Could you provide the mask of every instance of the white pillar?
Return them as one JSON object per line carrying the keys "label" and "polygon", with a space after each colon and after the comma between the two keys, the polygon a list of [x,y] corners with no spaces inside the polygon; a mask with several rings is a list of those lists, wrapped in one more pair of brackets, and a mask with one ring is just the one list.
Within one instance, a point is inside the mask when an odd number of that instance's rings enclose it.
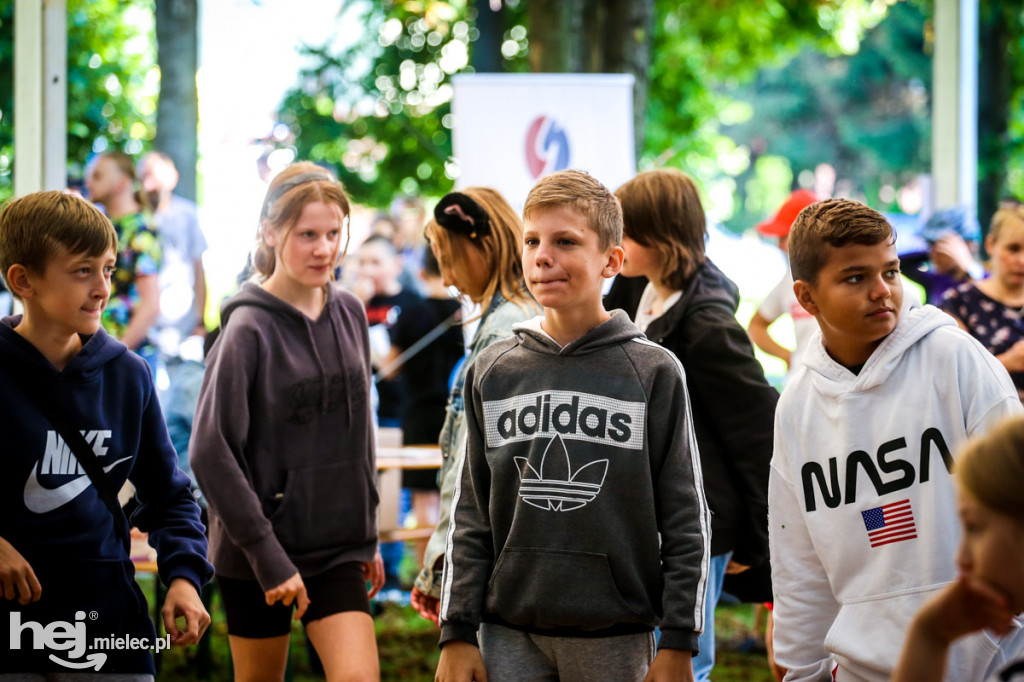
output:
{"label": "white pillar", "polygon": [[47,189],[63,189],[66,185],[67,82],[66,77],[67,45],[66,0],[16,0],[14,20],[15,45],[14,74],[15,98],[14,125],[14,192],[16,196]]}
{"label": "white pillar", "polygon": [[934,180],[934,207],[939,209],[961,204],[977,208],[978,54],[978,0],[935,0],[932,117],[932,173]]}

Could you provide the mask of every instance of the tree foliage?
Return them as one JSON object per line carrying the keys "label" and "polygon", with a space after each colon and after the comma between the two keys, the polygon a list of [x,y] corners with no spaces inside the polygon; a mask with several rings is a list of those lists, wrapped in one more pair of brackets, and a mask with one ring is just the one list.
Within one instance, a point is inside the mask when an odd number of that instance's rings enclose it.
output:
{"label": "tree foliage", "polygon": [[[152,0],[67,0],[68,31],[67,66],[68,94],[68,150],[69,176],[80,178],[91,152],[117,148],[136,153],[152,138],[158,75],[154,69],[154,43],[152,33]],[[0,0],[0,199],[10,196],[12,190],[14,89],[13,82],[14,0]]]}
{"label": "tree foliage", "polygon": [[[736,228],[747,227],[781,202],[797,175],[825,162],[834,166],[847,194],[853,194],[882,209],[895,210],[895,188],[930,170],[931,147],[930,95],[932,71],[930,47],[925,40],[926,18],[918,4],[903,2],[892,6],[885,20],[867,32],[856,53],[832,55],[818,50],[804,50],[783,66],[760,69],[752,81],[729,92],[737,101],[747,104],[740,120],[721,129],[754,159],[767,154],[786,160],[789,182],[777,182],[771,192],[757,186],[752,163],[736,179],[741,204],[736,211]],[[881,198],[878,190],[888,185]]]}
{"label": "tree foliage", "polygon": [[[930,0],[767,0],[739,5],[727,0],[641,0],[654,6],[649,37],[634,26],[631,36],[649,39],[649,65],[645,68],[644,135],[638,150],[639,167],[678,166],[699,179],[713,208],[736,229],[745,229],[779,203],[802,173],[824,161],[835,165],[849,192],[882,209],[892,209],[892,189],[930,168],[931,8]],[[357,201],[384,206],[395,194],[417,192],[436,196],[450,189],[458,168],[451,156],[450,77],[459,71],[471,71],[478,39],[476,7],[487,2],[408,0],[364,5],[365,36],[338,53],[322,47],[308,50],[318,63],[284,99],[280,116],[294,134],[286,143],[294,146],[299,156],[334,164]],[[505,71],[548,70],[563,62],[565,69],[611,68],[587,57],[603,47],[605,30],[582,30],[583,17],[612,13],[617,0],[529,0],[504,2],[500,11],[499,36],[485,35],[480,43],[499,44]],[[997,47],[987,52],[1001,55],[1005,92],[982,101],[981,170],[984,182],[1007,185],[1019,197],[1024,190],[1024,33],[1021,0],[983,5],[982,27],[996,26]],[[1005,109],[1005,121],[986,124],[985,107]],[[442,60],[455,51],[463,66],[441,69]]]}
{"label": "tree foliage", "polygon": [[[287,140],[301,157],[334,165],[357,201],[385,206],[394,194],[416,192],[438,195],[449,189],[458,170],[451,155],[450,78],[456,72],[472,70],[470,55],[478,38],[475,7],[464,2],[419,1],[372,3],[362,11],[366,35],[338,53],[324,48],[306,48],[318,64],[302,74],[299,85],[285,96],[279,114],[294,136]],[[782,61],[808,43],[839,51],[842,35],[858,37],[861,27],[873,17],[869,0],[768,0],[733,12],[723,0],[657,0],[651,29],[650,66],[638,65],[649,78],[649,94],[644,102],[646,134],[638,152],[642,165],[678,165],[702,177],[715,166],[723,137],[717,133],[718,121],[731,102],[721,88],[750,79],[761,66]],[[581,12],[570,12],[544,1],[503,3],[500,44],[505,71],[550,68],[553,53],[582,70],[610,68],[589,58],[595,45],[578,45],[579,58],[558,40],[574,45],[582,40],[609,39],[616,31],[573,31],[573,16],[615,13],[617,4],[608,0],[572,0]],[[644,28],[632,30],[641,39]]]}
{"label": "tree foliage", "polygon": [[323,47],[306,47],[306,54],[316,59],[317,65],[301,73],[299,85],[285,94],[279,117],[291,130],[292,138],[285,142],[295,145],[299,157],[333,165],[355,201],[378,206],[387,205],[396,194],[442,194],[450,189],[457,171],[452,158],[451,75],[467,69],[470,43],[479,37],[463,2],[404,2],[400,3],[365,3],[359,20],[365,27],[364,37],[335,54]]}

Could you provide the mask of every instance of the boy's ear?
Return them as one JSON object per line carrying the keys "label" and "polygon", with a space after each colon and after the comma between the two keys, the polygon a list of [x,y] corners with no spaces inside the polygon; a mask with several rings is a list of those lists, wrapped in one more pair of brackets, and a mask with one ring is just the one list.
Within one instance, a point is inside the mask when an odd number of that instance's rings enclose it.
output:
{"label": "boy's ear", "polygon": [[816,303],[816,293],[813,286],[803,280],[795,280],[793,286],[794,293],[798,302],[807,312],[813,316],[819,315],[819,309]]}
{"label": "boy's ear", "polygon": [[7,273],[7,281],[13,293],[23,299],[31,298],[34,294],[34,289],[31,283],[30,273],[26,267],[20,264],[12,264]]}
{"label": "boy's ear", "polygon": [[618,245],[613,245],[609,250],[606,264],[602,271],[602,276],[607,279],[619,274],[623,265],[624,257],[624,249]]}

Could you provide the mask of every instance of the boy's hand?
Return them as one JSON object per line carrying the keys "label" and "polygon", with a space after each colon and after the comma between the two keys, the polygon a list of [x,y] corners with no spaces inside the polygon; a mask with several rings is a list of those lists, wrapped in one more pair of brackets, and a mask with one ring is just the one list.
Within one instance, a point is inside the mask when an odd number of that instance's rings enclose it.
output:
{"label": "boy's hand", "polygon": [[486,682],[487,676],[480,651],[478,647],[469,643],[460,641],[451,641],[443,646],[434,682]]}
{"label": "boy's hand", "polygon": [[997,357],[1008,370],[1012,372],[1024,371],[1024,340],[1019,340],[1012,345],[1009,349]]}
{"label": "boy's hand", "polygon": [[296,610],[293,618],[298,621],[305,613],[310,602],[301,575],[297,571],[295,574],[279,585],[265,592],[265,597],[268,607],[281,600],[286,607],[296,603]]}
{"label": "boy's hand", "polygon": [[926,637],[933,642],[946,646],[964,635],[983,629],[988,629],[1000,635],[1006,634],[1012,625],[1013,614],[1008,607],[1006,598],[981,581],[961,574],[956,580],[926,602],[918,612],[913,625]]}
{"label": "boy's hand", "polygon": [[942,255],[951,260],[958,268],[964,272],[969,272],[975,261],[969,246],[964,239],[957,234],[953,233],[947,233],[934,242],[932,247],[933,253]]}
{"label": "boy's hand", "polygon": [[725,572],[728,575],[735,575],[740,574],[752,568],[748,565],[741,564],[731,559],[729,559]]}
{"label": "boy's hand", "polygon": [[39,582],[32,568],[20,553],[6,540],[0,537],[0,597],[10,600],[16,600],[23,606],[40,599],[42,590]]}
{"label": "boy's hand", "polygon": [[694,678],[692,664],[692,652],[675,649],[660,649],[656,655],[645,678],[645,682],[693,682]]}
{"label": "boy's hand", "polygon": [[1013,616],[1004,597],[989,586],[974,578],[962,576],[926,601],[912,621],[903,644],[901,655],[891,678],[892,682],[911,682],[942,679],[945,672],[946,660],[950,646],[959,637],[981,629],[989,629],[1000,635],[1005,634],[1010,628]]}
{"label": "boy's hand", "polygon": [[435,626],[439,626],[439,599],[423,593],[419,588],[414,586],[411,593],[411,604],[421,617],[432,622]]}
{"label": "boy's hand", "polygon": [[372,562],[363,562],[364,576],[370,584],[368,595],[371,599],[377,595],[383,586],[385,579],[385,571],[382,556],[378,549]]}
{"label": "boy's hand", "polygon": [[[177,646],[191,645],[198,643],[211,621],[210,615],[206,610],[196,589],[191,582],[183,578],[177,578],[171,581],[161,613],[166,631],[171,637],[171,644]],[[185,620],[185,630],[179,630],[175,620],[182,616]]]}

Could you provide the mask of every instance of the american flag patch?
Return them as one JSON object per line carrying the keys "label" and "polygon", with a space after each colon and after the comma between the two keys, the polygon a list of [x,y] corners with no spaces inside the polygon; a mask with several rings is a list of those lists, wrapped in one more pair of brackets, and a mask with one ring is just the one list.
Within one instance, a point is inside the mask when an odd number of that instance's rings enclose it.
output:
{"label": "american flag patch", "polygon": [[917,538],[916,527],[911,506],[909,499],[866,510],[861,512],[871,547],[875,547],[896,542]]}

